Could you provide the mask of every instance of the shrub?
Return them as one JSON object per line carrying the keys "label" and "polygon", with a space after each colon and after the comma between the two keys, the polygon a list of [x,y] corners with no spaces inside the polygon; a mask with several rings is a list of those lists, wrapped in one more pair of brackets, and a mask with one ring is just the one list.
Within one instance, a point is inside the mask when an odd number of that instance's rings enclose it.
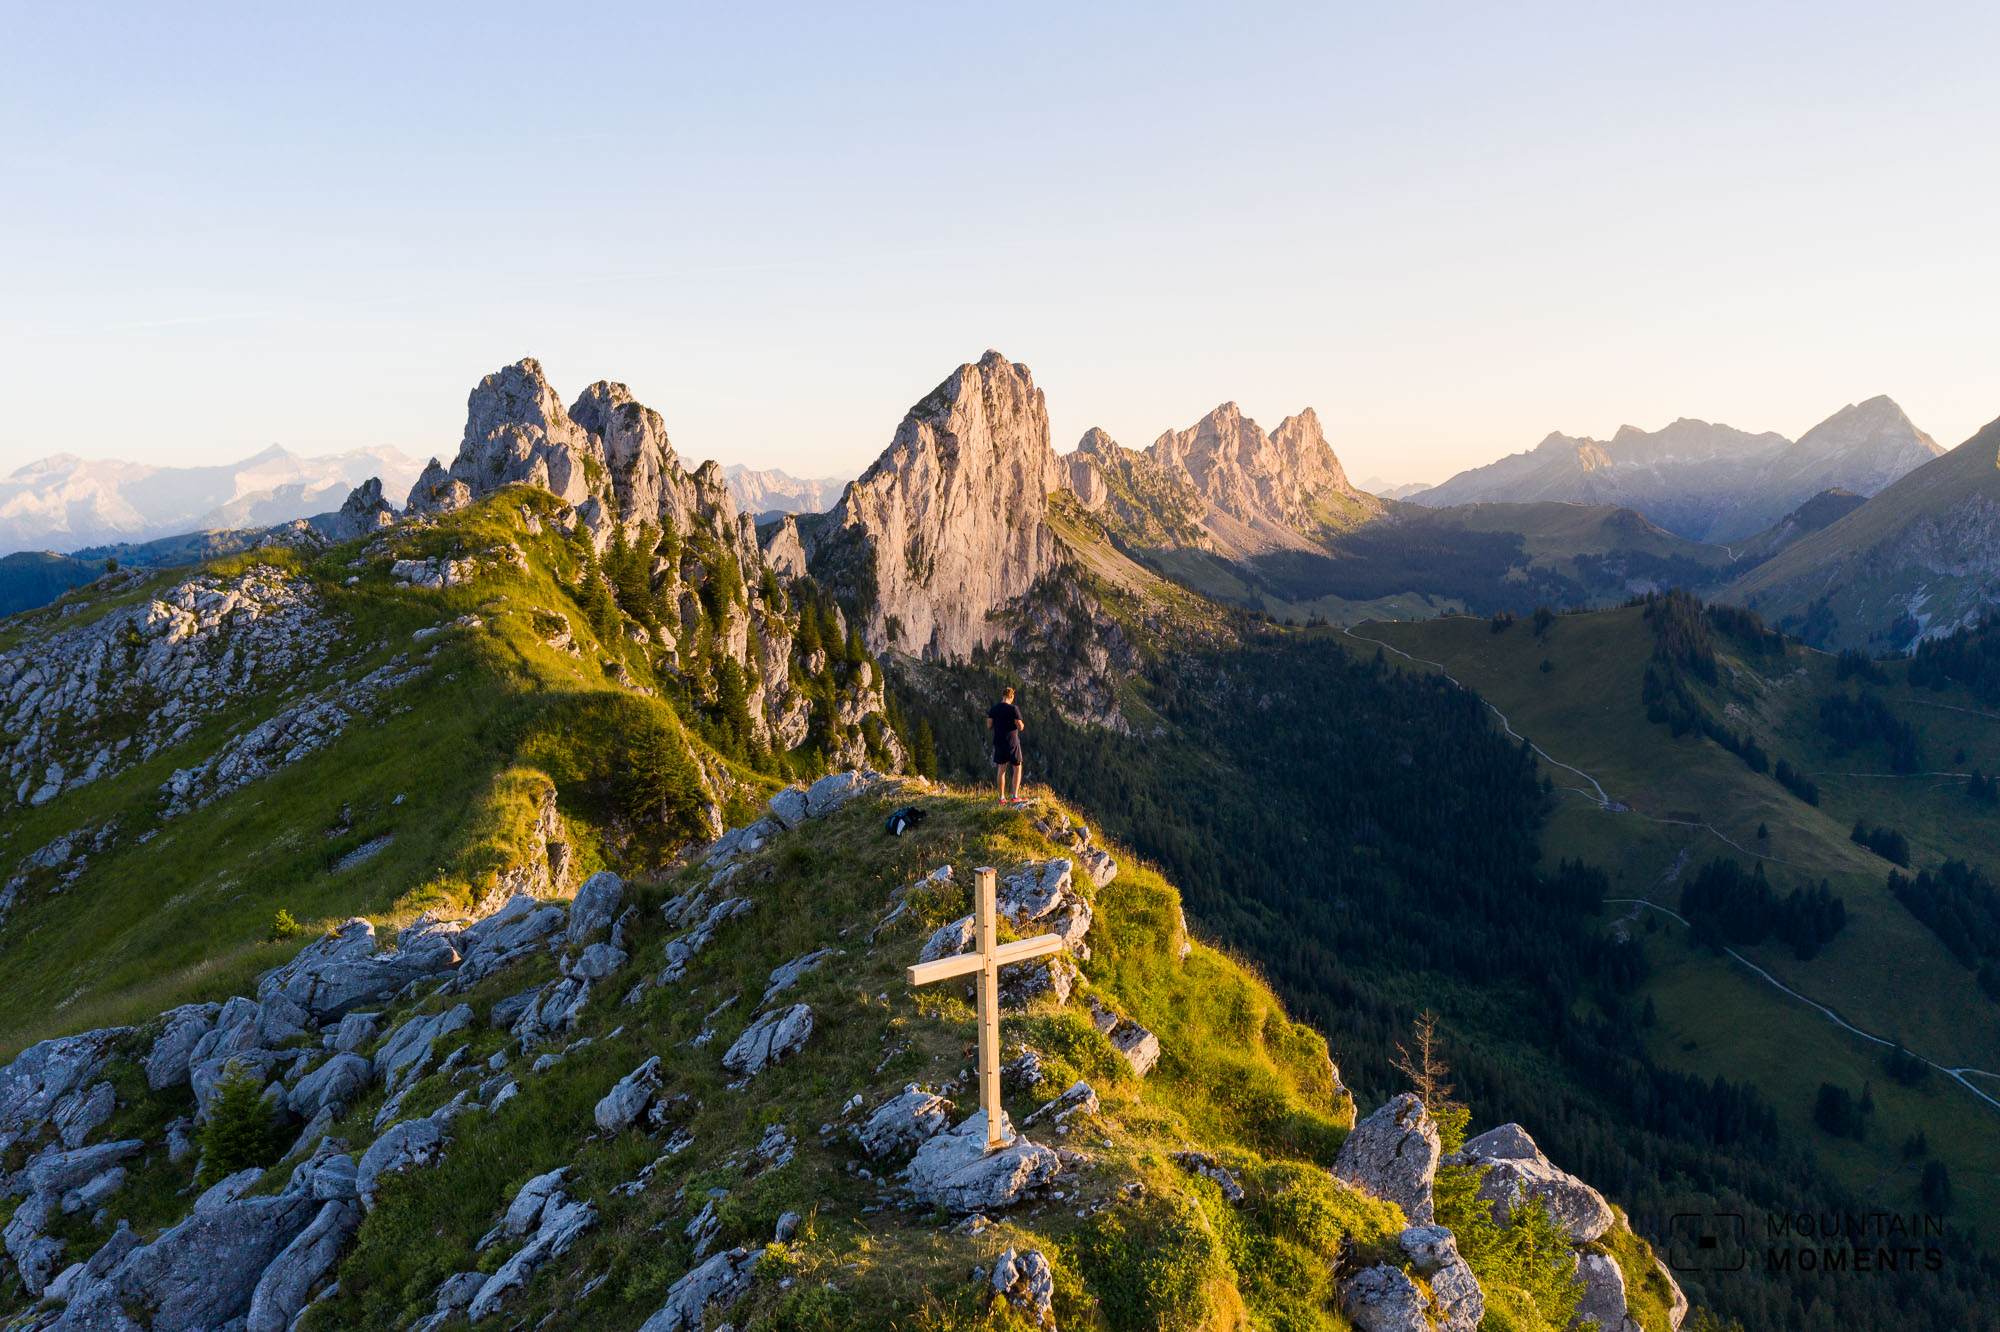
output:
{"label": "shrub", "polygon": [[288,910],[282,908],[277,911],[269,933],[269,939],[274,942],[287,941],[297,936],[301,931],[301,927]]}
{"label": "shrub", "polygon": [[233,1060],[227,1067],[210,1104],[208,1121],[198,1137],[203,1157],[198,1182],[207,1186],[247,1167],[267,1164],[275,1155],[275,1115],[271,1104],[263,1098],[263,1081],[243,1065]]}
{"label": "shrub", "polygon": [[1489,1206],[1477,1198],[1480,1178],[1486,1167],[1448,1166],[1437,1170],[1434,1188],[1436,1222],[1454,1231],[1461,1253],[1485,1290],[1506,1286],[1521,1290],[1549,1327],[1566,1328],[1582,1295],[1582,1286],[1575,1276],[1567,1232],[1551,1218],[1539,1198],[1515,1209],[1506,1227],[1493,1221]]}
{"label": "shrub", "polygon": [[1063,1243],[1064,1256],[1076,1266],[1099,1301],[1099,1310],[1110,1332],[1178,1332],[1206,1326],[1217,1299],[1217,1288],[1228,1284],[1231,1273],[1222,1246],[1203,1211],[1194,1200],[1181,1195],[1129,1212],[1120,1209],[1102,1214]]}

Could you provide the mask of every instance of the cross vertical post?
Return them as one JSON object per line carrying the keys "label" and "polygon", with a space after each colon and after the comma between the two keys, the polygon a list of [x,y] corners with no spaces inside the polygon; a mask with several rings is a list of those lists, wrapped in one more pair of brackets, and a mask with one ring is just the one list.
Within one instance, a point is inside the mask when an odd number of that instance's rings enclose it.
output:
{"label": "cross vertical post", "polygon": [[981,1106],[987,1121],[987,1151],[1003,1148],[1012,1141],[1001,1105],[1000,1066],[1000,1008],[997,986],[999,967],[1059,952],[1066,946],[1061,936],[1051,933],[1003,945],[998,942],[996,871],[988,866],[975,870],[974,914],[975,938],[974,951],[911,966],[906,973],[909,985],[920,985],[974,974],[979,1026],[979,1075]]}
{"label": "cross vertical post", "polygon": [[1005,1145],[1009,1138],[1003,1131],[999,1068],[1000,1020],[998,992],[996,872],[985,866],[976,872],[976,922],[978,951],[985,961],[978,980],[979,1056],[979,1077],[982,1108],[987,1117],[989,1151]]}

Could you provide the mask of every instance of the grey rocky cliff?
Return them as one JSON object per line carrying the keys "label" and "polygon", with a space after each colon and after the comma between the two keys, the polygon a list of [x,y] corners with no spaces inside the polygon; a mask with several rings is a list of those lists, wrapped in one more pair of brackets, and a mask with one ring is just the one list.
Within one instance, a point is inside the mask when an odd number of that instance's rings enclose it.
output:
{"label": "grey rocky cliff", "polygon": [[1050,446],[1046,404],[1027,367],[990,350],[978,363],[963,365],[907,413],[886,452],[850,486],[821,529],[810,557],[816,575],[833,586],[854,589],[873,581],[873,597],[864,597],[863,635],[872,651],[891,649],[935,659],[958,660],[1005,635],[988,614],[1022,596],[1058,563],[1058,541],[1047,522],[1049,494],[1064,485],[1065,470]]}
{"label": "grey rocky cliff", "polygon": [[1228,401],[1186,430],[1164,433],[1146,452],[1158,467],[1182,475],[1215,512],[1246,526],[1269,541],[1280,531],[1312,532],[1321,525],[1316,512],[1343,499],[1374,515],[1383,511],[1379,501],[1353,488],[1325,439],[1317,417],[1310,407],[1289,418],[1268,436],[1256,422],[1242,415],[1236,404]]}

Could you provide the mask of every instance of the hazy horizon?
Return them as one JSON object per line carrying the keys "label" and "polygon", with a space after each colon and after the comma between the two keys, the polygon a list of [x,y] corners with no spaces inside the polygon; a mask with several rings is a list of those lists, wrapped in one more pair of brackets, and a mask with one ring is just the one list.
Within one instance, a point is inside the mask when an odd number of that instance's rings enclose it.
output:
{"label": "hazy horizon", "polygon": [[1969,4],[1882,14],[1859,6],[1688,6],[1655,15],[1556,5],[1513,11],[1444,5],[1403,13],[1016,10],[1012,21],[930,11],[677,13],[610,6],[557,22],[528,9],[16,13],[17,76],[0,94],[8,126],[0,346],[16,415],[0,448],[0,475],[50,453],[183,465],[233,461],[276,443],[308,457],[377,445],[450,458],[477,378],[525,354],[540,358],[566,401],[596,378],[621,379],[662,414],[679,453],[815,477],[857,473],[886,446],[904,410],[960,363],[994,346],[1035,370],[1061,451],[1094,425],[1137,447],[1231,399],[1267,427],[1311,404],[1351,475],[1436,481],[1561,433],[1599,437],[1688,416],[1793,438],[1843,405],[1886,392],[1946,448],[2000,414],[1988,307],[2000,291],[1987,234],[1999,187],[1978,166],[2000,99],[1985,72],[1996,16]]}

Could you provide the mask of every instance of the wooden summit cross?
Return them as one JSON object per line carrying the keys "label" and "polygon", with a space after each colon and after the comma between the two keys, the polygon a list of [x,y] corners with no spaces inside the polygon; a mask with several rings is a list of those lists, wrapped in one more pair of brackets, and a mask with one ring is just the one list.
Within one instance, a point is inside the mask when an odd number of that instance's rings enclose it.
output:
{"label": "wooden summit cross", "polygon": [[908,967],[907,983],[917,986],[978,972],[977,1003],[979,1022],[979,1084],[988,1130],[987,1151],[1006,1147],[1012,1138],[1003,1132],[1004,1113],[1001,1109],[998,970],[1002,966],[1056,953],[1066,945],[1062,937],[1051,933],[1002,945],[997,940],[996,870],[986,867],[975,869],[975,908],[977,944],[975,951]]}

